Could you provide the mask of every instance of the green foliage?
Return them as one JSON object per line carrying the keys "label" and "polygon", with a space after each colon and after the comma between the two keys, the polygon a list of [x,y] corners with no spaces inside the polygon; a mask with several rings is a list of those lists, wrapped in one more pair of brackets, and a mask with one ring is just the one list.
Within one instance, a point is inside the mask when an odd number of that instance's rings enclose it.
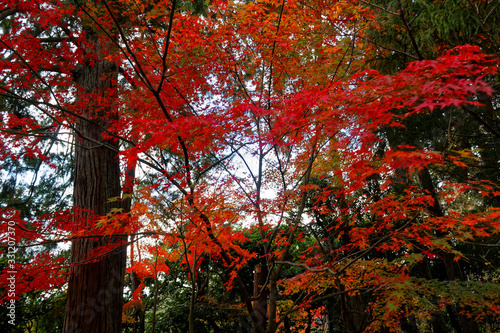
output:
{"label": "green foliage", "polygon": [[66,303],[66,296],[64,292],[58,291],[52,291],[49,295],[43,293],[45,292],[35,292],[24,295],[22,299],[18,300],[15,304],[15,324],[14,326],[9,323],[8,310],[5,306],[0,306],[0,327],[9,329],[4,332],[21,333],[31,332],[44,333],[57,333],[62,331],[64,316],[64,311]]}
{"label": "green foliage", "polygon": [[376,12],[373,28],[368,30],[367,37],[377,47],[378,53],[370,62],[372,67],[375,67],[386,73],[394,73],[402,69],[407,62],[416,59],[434,59],[444,51],[456,45],[473,44],[481,46],[485,52],[498,55],[500,35],[496,27],[500,25],[500,10],[494,1],[446,0],[418,0],[414,1],[402,0],[369,1]]}

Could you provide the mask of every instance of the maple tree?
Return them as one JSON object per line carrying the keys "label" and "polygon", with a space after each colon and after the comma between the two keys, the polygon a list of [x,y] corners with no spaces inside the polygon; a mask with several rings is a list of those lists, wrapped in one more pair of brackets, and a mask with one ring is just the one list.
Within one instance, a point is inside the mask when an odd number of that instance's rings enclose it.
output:
{"label": "maple tree", "polygon": [[[8,259],[10,241],[22,250],[38,245],[72,242],[70,259],[48,248],[25,259],[26,251],[5,263],[0,283],[6,287],[10,271],[16,271],[16,299],[20,302],[28,295],[67,287],[64,331],[119,332],[123,326],[138,331],[163,329],[166,319],[174,322],[179,331],[199,332],[238,328],[252,332],[311,331],[316,325],[333,331],[336,324],[345,332],[400,330],[412,332],[432,326],[433,331],[448,332],[447,323],[460,332],[498,329],[500,313],[497,258],[500,223],[498,176],[483,171],[498,166],[498,151],[489,145],[498,141],[498,57],[494,30],[485,28],[488,21],[498,22],[498,7],[487,1],[457,1],[461,13],[473,15],[482,33],[446,38],[456,30],[452,23],[441,25],[425,40],[430,15],[419,16],[421,11],[441,10],[453,1],[420,2],[392,1],[184,1],[10,1],[1,7],[1,97],[4,108],[0,125],[2,170],[25,161],[36,161],[32,173],[62,172],[55,144],[73,148],[73,205],[59,207],[50,201],[38,210],[23,213],[12,199],[1,209],[3,256]],[[166,315],[157,310],[175,300],[188,310]],[[429,131],[430,123],[445,124],[444,139]],[[462,126],[457,117],[468,114],[477,122]],[[169,298],[161,293],[175,285],[182,290]],[[482,138],[459,141],[465,133],[474,133]],[[207,315],[203,308],[226,308]]]}

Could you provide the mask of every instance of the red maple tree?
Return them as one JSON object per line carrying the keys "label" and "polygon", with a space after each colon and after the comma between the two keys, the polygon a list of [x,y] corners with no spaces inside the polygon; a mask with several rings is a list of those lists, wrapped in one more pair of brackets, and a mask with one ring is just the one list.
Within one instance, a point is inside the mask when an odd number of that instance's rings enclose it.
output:
{"label": "red maple tree", "polygon": [[[3,255],[8,256],[11,241],[18,248],[55,242],[71,242],[72,254],[68,260],[46,252],[5,267],[0,279],[5,287],[12,272],[16,271],[16,300],[29,291],[58,289],[68,282],[65,331],[119,332],[121,326],[123,287],[126,271],[126,246],[140,241],[150,258],[131,255],[128,273],[133,275],[133,298],[124,309],[139,309],[144,280],[170,271],[164,263],[179,261],[189,277],[192,289],[188,331],[195,332],[194,309],[202,296],[200,275],[205,257],[223,266],[227,273],[226,289],[236,288],[254,332],[274,332],[307,322],[309,330],[326,311],[326,299],[339,299],[344,328],[349,332],[401,328],[405,317],[437,317],[443,308],[456,306],[462,331],[475,331],[465,323],[469,314],[480,320],[500,315],[499,301],[482,291],[496,288],[491,283],[476,283],[479,293],[462,288],[467,278],[458,264],[468,257],[457,246],[497,239],[500,231],[499,209],[495,206],[475,207],[479,197],[500,197],[498,185],[487,179],[456,180],[452,177],[433,186],[431,168],[467,169],[476,156],[470,151],[435,151],[415,140],[399,143],[383,134],[392,129],[405,129],[406,122],[426,114],[483,107],[484,102],[476,96],[494,96],[490,78],[498,75],[498,58],[483,53],[478,46],[465,45],[445,50],[435,59],[414,61],[392,75],[364,69],[373,46],[363,39],[370,24],[376,20],[375,11],[355,1],[326,2],[322,1],[194,2],[103,1],[65,2],[11,0],[2,5],[1,98],[29,104],[30,116],[23,117],[7,111],[2,115],[0,159],[35,158],[56,169],[58,165],[41,148],[51,133],[69,129],[75,149],[74,208],[33,218],[22,217],[15,207],[1,207]],[[430,266],[443,267],[447,277],[440,279],[413,272]],[[244,269],[256,270],[251,289]]]}

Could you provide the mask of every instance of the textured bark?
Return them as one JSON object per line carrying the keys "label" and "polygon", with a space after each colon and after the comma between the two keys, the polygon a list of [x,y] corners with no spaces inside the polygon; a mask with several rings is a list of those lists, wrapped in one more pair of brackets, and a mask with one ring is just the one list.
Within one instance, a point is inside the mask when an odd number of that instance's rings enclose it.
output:
{"label": "textured bark", "polygon": [[[365,309],[364,305],[363,300],[360,294],[348,295],[350,294],[343,292],[340,297],[341,311],[343,324],[346,332],[350,333],[363,332],[366,326],[366,318]],[[339,291],[345,291],[344,285],[340,285]]]}
{"label": "textured bark", "polygon": [[[77,207],[90,210],[98,215],[105,215],[113,208],[122,206],[119,201],[110,204],[109,199],[121,195],[119,163],[116,151],[117,143],[103,140],[102,136],[110,118],[115,114],[110,105],[104,107],[104,103],[111,104],[110,95],[116,81],[116,66],[102,59],[93,65],[80,65],[74,72],[75,82],[86,89],[79,98],[84,100],[86,94],[95,93],[102,97],[88,102],[86,108],[81,114],[92,121],[79,120],[76,126],[77,141],[75,150],[74,203]],[[123,301],[123,285],[126,263],[126,249],[124,245],[94,262],[87,262],[89,253],[96,248],[124,240],[119,237],[107,237],[99,240],[88,238],[72,241],[71,260],[72,266],[68,289],[64,329],[64,333],[116,333],[120,332]],[[92,222],[90,215],[86,222],[87,226]]]}
{"label": "textured bark", "polygon": [[253,304],[253,308],[256,315],[256,322],[252,329],[252,333],[264,332],[266,330],[267,322],[267,298],[268,294],[267,289],[262,287],[265,286],[268,274],[267,265],[259,264],[254,266],[254,284],[253,295],[254,299]]}
{"label": "textured bark", "polygon": [[275,269],[270,273],[269,286],[269,299],[268,304],[269,308],[268,313],[268,324],[266,332],[269,333],[273,333],[276,331],[277,327],[276,319],[277,315],[277,310],[278,290],[277,288],[278,274]]}

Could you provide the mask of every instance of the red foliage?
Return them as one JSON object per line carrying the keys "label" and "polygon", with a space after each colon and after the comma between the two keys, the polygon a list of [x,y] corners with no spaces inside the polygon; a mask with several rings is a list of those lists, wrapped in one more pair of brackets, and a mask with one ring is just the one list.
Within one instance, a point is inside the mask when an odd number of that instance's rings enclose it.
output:
{"label": "red foliage", "polygon": [[[12,208],[1,208],[2,245],[11,241],[20,247],[85,238],[100,239],[122,238],[92,252],[87,260],[95,260],[128,242],[123,237],[146,234],[169,245],[179,244],[180,250],[153,247],[147,251],[157,259],[134,263],[129,269],[141,279],[155,277],[158,272],[170,273],[165,260],[178,260],[194,277],[205,254],[229,269],[228,288],[238,284],[240,271],[258,255],[245,247],[249,244],[249,225],[256,226],[263,259],[279,273],[294,247],[303,240],[297,234],[315,212],[336,221],[328,227],[337,247],[325,250],[322,239],[315,239],[306,250],[296,256],[294,264],[307,270],[283,283],[285,296],[308,289],[303,305],[328,288],[384,290],[394,304],[401,300],[387,291],[397,284],[408,283],[408,267],[403,260],[421,262],[425,256],[432,260],[446,252],[461,256],[450,244],[499,235],[499,209],[473,212],[451,205],[466,188],[487,197],[500,195],[495,184],[451,184],[433,193],[411,186],[396,195],[387,191],[399,181],[393,175],[402,169],[408,177],[430,166],[468,167],[465,159],[407,145],[388,148],[381,157],[375,153],[382,128],[403,126],[404,119],[440,110],[481,105],[474,96],[494,94],[485,77],[498,73],[498,60],[469,45],[457,46],[435,60],[415,61],[393,76],[358,69],[361,61],[352,56],[348,67],[338,58],[348,56],[340,42],[343,33],[373,15],[349,0],[333,7],[322,1],[312,1],[309,6],[295,0],[280,6],[274,2],[229,3],[224,1],[212,2],[207,17],[193,15],[184,10],[173,13],[171,3],[138,2],[129,8],[123,0],[72,5],[41,1],[8,1],[3,8],[17,8],[10,30],[2,34],[0,46],[3,95],[26,102],[38,110],[38,119],[4,115],[0,123],[0,160],[28,156],[51,163],[40,147],[43,118],[74,130],[75,120],[86,116],[85,108],[94,107],[92,122],[108,121],[104,139],[121,141],[122,147],[118,154],[129,168],[141,162],[152,176],[139,183],[131,213],[116,209],[103,217],[77,208],[27,220]],[[65,259],[43,253],[3,269],[1,285],[5,285],[9,269],[17,270],[17,297],[31,290],[49,290],[65,284]],[[73,77],[77,64],[97,65],[96,49],[84,38],[87,33],[96,33],[110,49],[100,50],[106,60],[114,63],[120,74],[116,89],[95,94],[77,86]],[[442,198],[451,208],[445,216],[435,216],[428,209]],[[366,259],[368,251],[396,255],[401,261]],[[51,36],[63,36],[48,47],[47,38],[32,32],[35,25]],[[379,198],[365,190],[376,176],[379,191],[386,193]],[[87,24],[87,31],[69,31],[71,25]],[[326,188],[312,183],[312,178],[330,182]],[[332,34],[319,34],[330,23]],[[314,196],[312,208],[305,205]],[[118,29],[114,23],[125,21]],[[334,68],[345,71],[342,76]]]}

